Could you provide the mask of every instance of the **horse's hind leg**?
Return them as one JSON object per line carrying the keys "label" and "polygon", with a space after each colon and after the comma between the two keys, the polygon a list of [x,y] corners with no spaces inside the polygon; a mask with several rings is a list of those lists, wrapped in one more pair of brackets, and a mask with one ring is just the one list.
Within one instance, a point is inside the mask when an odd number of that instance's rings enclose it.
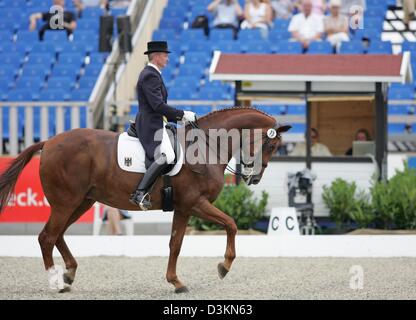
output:
{"label": "horse's hind leg", "polygon": [[60,283],[61,271],[58,267],[55,268],[53,259],[52,255],[54,247],[60,235],[64,230],[67,223],[72,213],[68,208],[58,208],[51,206],[51,211],[50,218],[41,232],[38,238],[42,253],[45,268],[48,272],[49,280],[49,284],[52,289],[64,289]]}
{"label": "horse's hind leg", "polygon": [[[70,251],[64,239],[64,234],[67,229],[75,222],[93,205],[95,201],[87,199],[82,202],[82,203],[72,214],[66,225],[64,229],[59,236],[56,242],[56,246],[60,253],[65,263],[66,269],[67,271],[64,273],[63,278],[64,282],[69,286],[72,285],[75,278],[76,270],[78,265],[77,262]],[[71,287],[67,287],[68,291]]]}

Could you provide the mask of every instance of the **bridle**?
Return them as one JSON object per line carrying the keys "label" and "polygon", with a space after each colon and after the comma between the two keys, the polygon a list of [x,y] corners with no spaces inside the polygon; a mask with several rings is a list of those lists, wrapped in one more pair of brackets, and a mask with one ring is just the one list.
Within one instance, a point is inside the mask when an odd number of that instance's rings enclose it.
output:
{"label": "bridle", "polygon": [[[242,158],[240,161],[243,167],[242,173],[239,173],[228,164],[227,163],[226,169],[231,173],[241,177],[246,181],[249,181],[254,175],[254,165],[259,158],[262,154],[265,148],[268,147],[270,141],[276,138],[280,139],[282,137],[278,131],[279,126],[276,122],[275,125],[268,130],[274,130],[275,136],[271,138],[268,134],[263,133],[261,139],[264,139],[261,150],[257,153],[254,159],[251,163],[245,163]],[[214,152],[217,150],[213,150],[211,145],[207,140],[212,138],[203,130],[198,125],[197,121],[193,122],[189,122],[190,126],[197,131],[198,136],[203,139],[200,135],[200,130],[204,131],[205,137],[209,137],[205,140],[208,147]],[[242,137],[240,140],[240,150],[242,150]],[[221,150],[221,145],[219,147]],[[256,141],[252,142],[255,143]]]}

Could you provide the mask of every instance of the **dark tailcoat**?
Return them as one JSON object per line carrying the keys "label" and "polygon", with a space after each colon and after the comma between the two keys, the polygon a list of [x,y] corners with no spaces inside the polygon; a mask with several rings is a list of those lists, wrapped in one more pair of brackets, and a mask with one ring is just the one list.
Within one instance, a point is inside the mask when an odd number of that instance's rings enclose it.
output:
{"label": "dark tailcoat", "polygon": [[160,141],[155,141],[154,136],[156,131],[163,128],[163,116],[165,116],[169,122],[175,122],[182,119],[184,114],[182,110],[176,109],[167,105],[167,100],[168,94],[161,75],[156,69],[151,66],[146,66],[140,74],[136,87],[139,106],[139,111],[136,117],[136,129],[140,140],[146,152],[147,157],[152,160],[154,159],[154,150],[160,145]]}

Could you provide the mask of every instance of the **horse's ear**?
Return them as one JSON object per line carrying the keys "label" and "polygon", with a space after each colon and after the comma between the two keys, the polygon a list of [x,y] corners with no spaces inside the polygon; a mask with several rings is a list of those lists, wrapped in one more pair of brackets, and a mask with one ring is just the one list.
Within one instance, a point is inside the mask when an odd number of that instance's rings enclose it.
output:
{"label": "horse's ear", "polygon": [[276,129],[277,133],[280,133],[278,134],[286,132],[292,128],[292,126],[290,125],[283,125],[277,124]]}

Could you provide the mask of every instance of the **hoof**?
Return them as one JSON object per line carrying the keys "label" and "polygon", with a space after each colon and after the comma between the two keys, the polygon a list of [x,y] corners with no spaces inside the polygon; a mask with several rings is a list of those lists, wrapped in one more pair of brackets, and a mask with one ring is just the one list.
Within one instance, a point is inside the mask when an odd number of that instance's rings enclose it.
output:
{"label": "hoof", "polygon": [[57,292],[62,293],[70,292],[71,290],[71,285],[65,284],[63,289],[61,289]]}
{"label": "hoof", "polygon": [[218,271],[218,272],[220,279],[222,279],[226,276],[229,271],[230,270],[226,269],[223,263],[219,263],[217,267]]}
{"label": "hoof", "polygon": [[74,280],[69,274],[70,273],[64,273],[63,275],[63,279],[65,284],[72,285],[72,284]]}
{"label": "hoof", "polygon": [[188,293],[189,291],[187,287],[185,286],[178,288],[175,289],[175,293],[179,294],[180,293]]}

